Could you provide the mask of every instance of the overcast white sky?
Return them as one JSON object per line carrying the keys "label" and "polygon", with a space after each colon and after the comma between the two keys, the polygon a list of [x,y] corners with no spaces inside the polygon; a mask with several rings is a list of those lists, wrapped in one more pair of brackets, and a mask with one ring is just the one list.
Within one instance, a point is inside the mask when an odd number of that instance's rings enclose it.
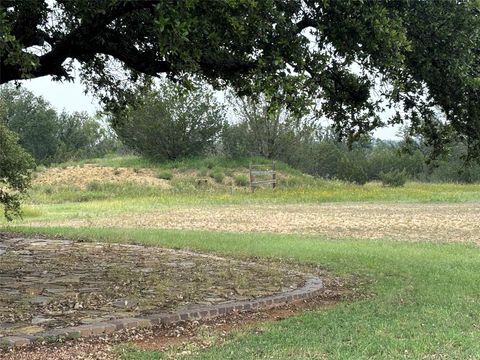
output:
{"label": "overcast white sky", "polygon": [[[25,80],[21,82],[24,87],[33,92],[36,96],[41,96],[51,103],[53,107],[60,111],[65,110],[68,112],[81,111],[85,111],[93,115],[100,107],[97,101],[89,94],[84,94],[84,88],[77,77],[74,82],[63,82],[63,83],[52,81],[50,76],[29,80]],[[383,139],[395,139],[399,128],[385,128],[376,131],[373,136]]]}
{"label": "overcast white sky", "polygon": [[100,110],[98,103],[90,94],[84,94],[84,88],[77,77],[74,82],[63,82],[63,83],[52,81],[50,76],[29,80],[21,81],[21,84],[36,95],[41,96],[51,103],[53,107],[60,111],[64,109],[69,112],[80,111],[85,111],[92,115],[98,110]]}

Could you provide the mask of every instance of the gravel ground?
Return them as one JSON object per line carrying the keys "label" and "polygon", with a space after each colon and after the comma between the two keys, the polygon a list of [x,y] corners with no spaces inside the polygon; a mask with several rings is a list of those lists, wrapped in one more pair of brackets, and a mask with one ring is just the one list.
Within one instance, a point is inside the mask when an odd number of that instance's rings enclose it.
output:
{"label": "gravel ground", "polygon": [[84,220],[80,219],[45,223],[33,222],[33,226],[113,227],[140,228],[187,229],[232,232],[257,232],[314,234],[335,238],[381,239],[446,242],[466,242],[480,244],[480,203],[454,204],[415,204],[403,203],[399,204],[329,203],[325,204],[262,205],[241,205],[190,207],[178,207],[171,209],[163,209],[145,213],[132,213],[111,217]]}

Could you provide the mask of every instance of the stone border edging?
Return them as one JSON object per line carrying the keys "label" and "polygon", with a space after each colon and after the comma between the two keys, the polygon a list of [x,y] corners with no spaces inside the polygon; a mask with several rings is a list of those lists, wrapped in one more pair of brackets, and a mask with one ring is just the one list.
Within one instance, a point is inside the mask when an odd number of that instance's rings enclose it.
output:
{"label": "stone border edging", "polygon": [[192,320],[209,319],[234,312],[253,310],[267,309],[281,306],[290,303],[312,298],[318,295],[325,289],[322,280],[316,277],[309,277],[303,287],[277,294],[258,298],[251,300],[238,301],[213,305],[205,305],[182,309],[169,313],[160,313],[143,317],[125,318],[106,321],[93,324],[83,325],[51,330],[33,335],[21,335],[0,337],[0,349],[11,349],[36,344],[34,343],[43,341],[52,342],[59,341],[63,339],[72,339],[112,334],[116,331],[128,329],[150,328],[157,325],[164,324],[173,324],[182,321]]}

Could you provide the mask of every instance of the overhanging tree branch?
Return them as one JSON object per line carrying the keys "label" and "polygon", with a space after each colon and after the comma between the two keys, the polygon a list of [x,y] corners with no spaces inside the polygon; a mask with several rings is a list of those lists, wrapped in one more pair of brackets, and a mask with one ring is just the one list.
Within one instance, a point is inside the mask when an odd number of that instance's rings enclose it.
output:
{"label": "overhanging tree branch", "polygon": [[[88,52],[87,46],[84,45],[97,38],[101,37],[102,32],[106,31],[108,25],[115,20],[120,18],[135,11],[146,9],[154,10],[159,1],[151,0],[138,0],[134,1],[121,1],[103,11],[99,11],[89,19],[84,19],[80,25],[65,36],[54,43],[50,43],[52,50],[42,56],[35,56],[39,65],[28,75],[33,78],[48,75],[53,75],[61,77],[68,77],[67,71],[61,65],[69,58],[77,59],[86,56],[91,58],[92,54]],[[24,74],[21,68],[7,61],[8,53],[0,57],[0,84],[15,80],[19,80],[23,78]],[[38,28],[32,35],[32,27],[24,24],[15,23],[13,29],[18,25],[17,29],[14,33],[17,39],[25,48],[39,43],[38,38],[44,32]],[[99,52],[100,48],[95,50]],[[32,40],[37,37],[36,41]]]}

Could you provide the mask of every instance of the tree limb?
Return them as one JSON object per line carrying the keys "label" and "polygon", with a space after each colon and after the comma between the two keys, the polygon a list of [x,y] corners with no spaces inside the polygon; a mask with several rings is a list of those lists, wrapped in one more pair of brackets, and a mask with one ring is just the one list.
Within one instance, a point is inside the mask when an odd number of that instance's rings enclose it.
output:
{"label": "tree limb", "polygon": [[[103,13],[99,13],[89,19],[85,19],[77,28],[73,30],[62,39],[52,45],[51,51],[41,56],[37,56],[38,65],[34,70],[30,72],[29,76],[34,77],[39,77],[47,75],[54,75],[64,77],[68,75],[62,64],[69,58],[80,58],[83,54],[84,44],[95,38],[105,30],[107,26],[114,20],[132,12],[143,9],[153,9],[159,1],[143,0],[135,1],[123,1],[110,8]],[[9,64],[4,60],[8,57],[3,55],[0,61],[0,84],[15,80],[19,80],[23,78],[23,73],[21,69],[13,64]]]}

